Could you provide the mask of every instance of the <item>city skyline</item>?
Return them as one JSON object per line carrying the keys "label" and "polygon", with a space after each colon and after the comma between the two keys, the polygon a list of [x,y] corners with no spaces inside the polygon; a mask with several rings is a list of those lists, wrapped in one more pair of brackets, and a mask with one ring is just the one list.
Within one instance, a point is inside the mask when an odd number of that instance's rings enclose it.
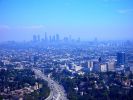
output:
{"label": "city skyline", "polygon": [[27,40],[31,40],[33,35],[38,33],[41,37],[46,32],[50,35],[58,34],[62,37],[68,36],[71,35],[75,40],[79,37],[83,40],[94,40],[92,39],[97,38],[100,40],[132,40],[133,23],[132,16],[133,18],[133,1],[131,0],[77,0],[38,0],[40,1],[34,0],[19,0],[21,1],[15,0],[0,0],[0,14],[1,12],[0,21],[0,42],[3,41],[13,40],[20,41]]}
{"label": "city skyline", "polygon": [[133,100],[133,30],[133,0],[0,0],[0,100]]}

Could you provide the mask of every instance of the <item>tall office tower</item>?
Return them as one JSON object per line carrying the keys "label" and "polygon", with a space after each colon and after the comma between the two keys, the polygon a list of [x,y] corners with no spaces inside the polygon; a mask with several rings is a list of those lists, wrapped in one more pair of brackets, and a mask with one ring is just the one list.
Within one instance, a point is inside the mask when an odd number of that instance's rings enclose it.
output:
{"label": "tall office tower", "polygon": [[56,41],[59,41],[60,39],[59,34],[56,34]]}
{"label": "tall office tower", "polygon": [[53,43],[55,40],[55,34],[52,38]]}
{"label": "tall office tower", "polygon": [[37,40],[37,36],[35,35],[33,35],[33,42],[36,42]]}
{"label": "tall office tower", "polygon": [[45,41],[48,41],[47,33],[45,31]]}
{"label": "tall office tower", "polygon": [[118,53],[117,54],[117,65],[124,65],[125,63],[125,53],[124,52],[120,52]]}
{"label": "tall office tower", "polygon": [[98,60],[93,60],[93,71],[99,72],[101,69],[100,70],[100,65]]}
{"label": "tall office tower", "polygon": [[37,40],[38,41],[40,41],[40,35],[38,35]]}
{"label": "tall office tower", "polygon": [[49,38],[49,42],[52,42],[52,38],[50,34]]}

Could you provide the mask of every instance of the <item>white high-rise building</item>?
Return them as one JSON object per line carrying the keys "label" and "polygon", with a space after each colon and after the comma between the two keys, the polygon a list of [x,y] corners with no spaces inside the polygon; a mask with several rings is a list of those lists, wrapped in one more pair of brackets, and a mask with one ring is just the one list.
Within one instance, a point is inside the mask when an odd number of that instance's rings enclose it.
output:
{"label": "white high-rise building", "polygon": [[101,64],[100,67],[101,72],[107,72],[107,64]]}
{"label": "white high-rise building", "polygon": [[108,71],[115,71],[115,61],[111,61],[107,62],[107,65]]}

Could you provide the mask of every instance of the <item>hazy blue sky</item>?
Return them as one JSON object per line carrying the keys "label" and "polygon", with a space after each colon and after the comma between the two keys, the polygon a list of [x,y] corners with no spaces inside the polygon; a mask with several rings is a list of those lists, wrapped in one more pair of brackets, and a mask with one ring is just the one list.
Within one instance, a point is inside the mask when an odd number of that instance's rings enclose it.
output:
{"label": "hazy blue sky", "polygon": [[80,37],[86,40],[93,39],[96,37],[99,39],[120,39],[118,40],[125,39],[133,39],[133,0],[0,0],[0,41],[9,40],[23,40],[32,39],[32,35],[35,34],[40,34],[43,38],[43,33],[47,32],[50,36],[57,33],[61,35],[59,36],[68,36],[70,33],[74,38]]}

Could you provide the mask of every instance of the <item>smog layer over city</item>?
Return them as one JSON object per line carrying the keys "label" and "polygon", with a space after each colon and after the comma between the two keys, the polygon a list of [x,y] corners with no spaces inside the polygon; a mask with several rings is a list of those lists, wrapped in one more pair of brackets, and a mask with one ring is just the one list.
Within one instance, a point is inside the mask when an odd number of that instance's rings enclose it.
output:
{"label": "smog layer over city", "polygon": [[133,100],[133,0],[0,0],[0,100]]}

